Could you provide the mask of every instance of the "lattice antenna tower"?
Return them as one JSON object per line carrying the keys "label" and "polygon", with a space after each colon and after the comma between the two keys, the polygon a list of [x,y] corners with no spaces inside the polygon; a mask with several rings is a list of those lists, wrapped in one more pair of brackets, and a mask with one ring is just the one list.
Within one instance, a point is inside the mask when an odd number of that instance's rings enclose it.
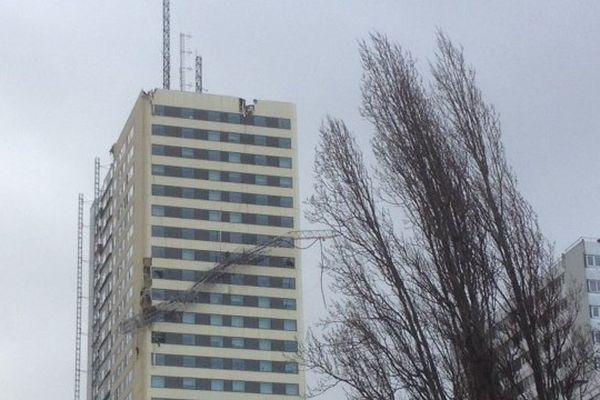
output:
{"label": "lattice antenna tower", "polygon": [[94,200],[98,199],[98,198],[100,194],[100,167],[101,167],[100,163],[100,159],[101,158],[97,157],[94,160]]}
{"label": "lattice antenna tower", "polygon": [[195,92],[198,93],[202,93],[203,89],[202,78],[202,57],[196,53],[195,60]]}
{"label": "lattice antenna tower", "polygon": [[81,365],[82,333],[82,314],[83,292],[83,230],[84,196],[81,192],[78,197],[78,223],[77,246],[77,282],[76,305],[76,339],[75,358],[74,381],[74,400],[80,400],[81,394]]}
{"label": "lattice antenna tower", "polygon": [[183,33],[180,33],[180,70],[179,68],[180,76],[180,90],[185,91],[188,87],[186,79],[186,71],[191,69],[187,65],[187,55],[191,55],[191,51],[186,49],[186,39],[191,38],[191,35]]}
{"label": "lattice antenna tower", "polygon": [[169,90],[170,88],[170,64],[171,66],[170,57],[170,0],[163,0],[163,88]]}

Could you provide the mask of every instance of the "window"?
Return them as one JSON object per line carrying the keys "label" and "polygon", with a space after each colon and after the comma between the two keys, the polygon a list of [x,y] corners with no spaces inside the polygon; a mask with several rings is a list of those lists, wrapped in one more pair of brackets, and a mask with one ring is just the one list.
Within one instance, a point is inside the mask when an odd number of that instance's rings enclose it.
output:
{"label": "window", "polygon": [[594,257],[594,261],[596,266],[600,266],[600,255],[595,255]]}
{"label": "window", "polygon": [[210,293],[209,297],[210,299],[210,304],[223,304],[223,294],[217,293]]}
{"label": "window", "polygon": [[182,188],[182,197],[185,198],[195,198],[195,190],[192,188]]}
{"label": "window", "polygon": [[256,197],[256,204],[259,205],[268,205],[268,197],[265,195],[257,194]]}
{"label": "window", "polygon": [[184,312],[182,314],[182,322],[188,324],[195,324],[195,315],[194,313]]}
{"label": "window", "polygon": [[186,355],[182,356],[182,366],[185,367],[191,368],[195,368],[196,364],[196,358],[193,356],[184,356]]}
{"label": "window", "polygon": [[257,126],[263,126],[263,127],[267,125],[267,122],[266,117],[262,116],[254,116],[254,125]]}
{"label": "window", "polygon": [[257,285],[260,287],[269,287],[270,285],[270,277],[266,276],[258,276],[257,279]]}
{"label": "window", "polygon": [[241,122],[240,114],[228,113],[227,114],[227,122],[229,123],[240,124]]}
{"label": "window", "polygon": [[165,169],[163,165],[152,165],[152,174],[155,175],[164,175],[165,171]]}
{"label": "window", "polygon": [[269,217],[266,215],[256,215],[256,223],[260,225],[268,225],[269,223]]}
{"label": "window", "polygon": [[209,222],[210,221],[221,221],[222,219],[222,215],[221,211],[211,210],[209,210],[208,215]]}
{"label": "window", "polygon": [[191,240],[195,239],[195,233],[194,229],[184,228],[182,228],[181,231],[181,238],[184,239]]}
{"label": "window", "polygon": [[220,113],[215,111],[207,111],[207,120],[210,121],[214,121],[219,122],[220,120]]}
{"label": "window", "polygon": [[195,214],[194,209],[190,208],[182,208],[181,211],[181,217],[187,219],[193,219],[195,218]]}
{"label": "window", "polygon": [[213,369],[223,369],[224,362],[222,358],[214,357],[210,359],[210,368]]}
{"label": "window", "polygon": [[195,251],[193,250],[187,249],[183,249],[182,252],[182,259],[185,260],[195,260]]}
{"label": "window", "polygon": [[242,221],[242,214],[237,212],[230,212],[229,216],[230,218],[229,222],[230,221],[232,223],[241,223]]}
{"label": "window", "polygon": [[184,158],[194,158],[194,149],[188,148],[181,148],[181,156]]}
{"label": "window", "polygon": [[196,387],[196,382],[195,378],[182,378],[182,388],[185,389],[195,389]]}
{"label": "window", "polygon": [[271,320],[267,318],[259,318],[258,321],[258,325],[259,329],[271,329]]}
{"label": "window", "polygon": [[194,178],[194,169],[192,168],[181,167],[181,176],[185,178]]}
{"label": "window", "polygon": [[244,276],[240,274],[232,274],[231,277],[231,284],[238,285],[243,285],[244,283]]}
{"label": "window", "polygon": [[282,288],[289,289],[294,289],[295,287],[295,279],[293,278],[282,278]]}
{"label": "window", "polygon": [[152,388],[164,388],[165,386],[165,377],[161,376],[152,376],[151,380],[151,384]]}
{"label": "window", "polygon": [[232,381],[232,391],[235,392],[245,392],[245,382],[243,381]]}
{"label": "window", "polygon": [[269,308],[271,307],[270,298],[266,297],[259,297],[258,300],[258,307],[263,308]]}
{"label": "window", "polygon": [[161,217],[165,215],[165,208],[162,206],[153,205],[152,208],[152,215],[155,216],[159,216]]}
{"label": "window", "polygon": [[208,131],[207,136],[208,140],[210,141],[214,141],[219,142],[220,140],[220,132],[212,131]]}
{"label": "window", "polygon": [[236,337],[232,338],[231,339],[231,347],[234,348],[244,348],[245,346],[245,342],[244,338]]}
{"label": "window", "polygon": [[231,319],[231,326],[233,327],[242,328],[244,325],[244,318],[241,316],[232,316]]}
{"label": "window", "polygon": [[280,206],[289,208],[293,207],[293,201],[291,197],[281,197],[280,200]]}
{"label": "window", "polygon": [[297,384],[285,384],[285,394],[288,395],[298,395],[299,393],[299,388]]}
{"label": "window", "polygon": [[291,129],[291,120],[289,119],[281,118],[277,118],[278,128],[283,129]]}
{"label": "window", "polygon": [[278,147],[283,148],[291,148],[291,139],[287,138],[278,138]]}
{"label": "window", "polygon": [[288,177],[281,177],[279,178],[280,182],[280,186],[282,187],[291,188],[292,186],[292,178]]}
{"label": "window", "polygon": [[267,360],[260,360],[259,363],[259,371],[262,372],[272,372],[272,362]]}
{"label": "window", "polygon": [[245,361],[242,359],[232,359],[232,369],[235,370],[245,370]]}
{"label": "window", "polygon": [[208,199],[212,201],[221,201],[221,192],[219,191],[214,191],[210,190],[208,194]]}
{"label": "window", "polygon": [[184,138],[194,138],[194,129],[190,128],[181,128],[181,137]]}
{"label": "window", "polygon": [[242,193],[238,192],[229,192],[229,201],[233,203],[242,203]]}
{"label": "window", "polygon": [[259,135],[257,135],[254,137],[255,141],[255,145],[267,146],[267,139],[265,136]]}
{"label": "window", "polygon": [[284,309],[295,310],[296,308],[296,300],[294,299],[283,299],[283,307]]}
{"label": "window", "polygon": [[595,293],[600,293],[600,280],[591,280],[589,279],[587,280],[588,292]]}
{"label": "window", "polygon": [[268,351],[270,351],[272,347],[271,342],[271,340],[267,339],[260,339],[259,342],[259,350]]}
{"label": "window", "polygon": [[268,180],[267,176],[263,175],[255,175],[255,184],[260,185],[266,185],[268,184]]}
{"label": "window", "polygon": [[298,348],[297,342],[295,341],[284,341],[284,351],[287,352],[297,352]]}
{"label": "window", "polygon": [[187,345],[195,345],[195,335],[191,334],[182,334],[182,344]]}
{"label": "window", "polygon": [[292,167],[292,163],[291,158],[284,157],[280,157],[279,160],[279,167],[286,168],[290,168]]}
{"label": "window", "polygon": [[298,371],[298,367],[297,363],[293,362],[287,362],[285,365],[284,369],[286,373],[297,373]]}
{"label": "window", "polygon": [[590,306],[590,314],[591,318],[600,318],[600,306]]}
{"label": "window", "polygon": [[153,365],[155,365],[164,366],[166,363],[166,358],[165,354],[154,354]]}
{"label": "window", "polygon": [[222,326],[223,324],[223,319],[221,315],[210,315],[209,321],[210,319],[210,325],[215,326]]}
{"label": "window", "polygon": [[185,281],[197,281],[195,271],[191,270],[182,270],[182,280]]}
{"label": "window", "polygon": [[230,298],[230,304],[232,305],[239,306],[243,306],[244,302],[244,299],[242,295],[231,295]]}
{"label": "window", "polygon": [[240,183],[242,182],[242,177],[241,173],[235,172],[229,172],[229,178],[228,180],[229,182]]}
{"label": "window", "polygon": [[293,227],[293,218],[291,217],[281,217],[281,226],[286,227]]}
{"label": "window", "polygon": [[241,136],[239,133],[235,133],[231,132],[229,133],[228,134],[228,141],[234,143],[240,143],[241,141]]}
{"label": "window", "polygon": [[593,343],[600,343],[600,331],[592,331],[592,339]]}
{"label": "window", "polygon": [[210,339],[210,346],[213,347],[223,347],[223,337],[221,336],[211,336]]}
{"label": "window", "polygon": [[261,382],[260,385],[260,393],[263,394],[272,394],[273,392],[273,390],[272,383],[267,383]]}
{"label": "window", "polygon": [[283,328],[287,331],[295,331],[296,329],[296,321],[294,320],[284,320]]}
{"label": "window", "polygon": [[221,179],[221,173],[220,171],[210,170],[208,172],[208,180],[213,181],[220,181]]}
{"label": "window", "polygon": [[213,379],[211,381],[211,391],[223,391],[224,389],[224,382],[223,380]]}
{"label": "window", "polygon": [[180,110],[180,114],[182,118],[193,119],[194,113],[193,109],[183,108],[181,109]]}
{"label": "window", "polygon": [[228,161],[232,163],[241,163],[241,153],[231,152],[228,154]]}
{"label": "window", "polygon": [[267,165],[267,159],[265,155],[255,155],[255,159],[254,163],[257,165],[261,165],[263,166]]}

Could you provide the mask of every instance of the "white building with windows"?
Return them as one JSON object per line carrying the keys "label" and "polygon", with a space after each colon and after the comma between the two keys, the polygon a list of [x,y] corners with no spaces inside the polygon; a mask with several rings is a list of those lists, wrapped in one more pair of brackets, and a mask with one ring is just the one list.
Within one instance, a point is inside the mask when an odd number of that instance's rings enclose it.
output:
{"label": "white building with windows", "polygon": [[122,324],[157,305],[181,295],[218,263],[298,229],[299,216],[296,124],[295,107],[290,103],[258,100],[249,105],[241,98],[156,89],[149,93],[141,93],[111,152],[114,159],[91,209],[89,357],[88,362],[88,400],[274,399],[279,400],[304,397],[304,376],[295,358],[303,331],[302,314],[300,254],[291,240],[280,241],[263,256],[247,264],[230,266],[210,282],[199,286],[189,304],[154,314],[150,322],[123,333]]}

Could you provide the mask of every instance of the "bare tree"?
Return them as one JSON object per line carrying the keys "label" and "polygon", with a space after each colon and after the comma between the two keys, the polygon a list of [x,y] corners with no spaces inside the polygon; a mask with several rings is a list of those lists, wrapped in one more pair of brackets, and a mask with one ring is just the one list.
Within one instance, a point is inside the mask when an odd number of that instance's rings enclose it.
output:
{"label": "bare tree", "polygon": [[[371,146],[377,163],[374,172],[367,167],[352,134],[342,121],[330,118],[323,123],[315,167],[315,192],[309,201],[308,218],[338,233],[322,266],[331,277],[336,295],[320,335],[310,334],[304,355],[307,366],[320,373],[321,379],[313,389],[313,395],[341,383],[350,399],[532,399],[549,400],[570,398],[576,385],[588,372],[592,354],[587,336],[576,328],[578,290],[566,290],[553,263],[551,247],[540,231],[534,211],[519,193],[513,172],[506,162],[500,136],[500,122],[492,107],[485,103],[475,82],[475,72],[467,66],[461,52],[440,32],[435,62],[431,67],[433,83],[426,87],[410,54],[380,35],[374,35],[359,48],[364,68],[362,114],[375,128]],[[399,214],[410,222],[410,231],[399,230],[393,222]]]}

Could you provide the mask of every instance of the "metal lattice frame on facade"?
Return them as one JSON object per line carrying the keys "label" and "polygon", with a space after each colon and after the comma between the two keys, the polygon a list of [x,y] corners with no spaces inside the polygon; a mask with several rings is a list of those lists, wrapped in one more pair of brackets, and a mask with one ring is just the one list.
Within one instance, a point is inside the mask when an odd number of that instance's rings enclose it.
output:
{"label": "metal lattice frame on facade", "polygon": [[81,358],[82,336],[82,313],[83,291],[83,230],[84,198],[83,194],[80,193],[78,197],[78,223],[77,246],[77,282],[76,305],[76,329],[75,340],[76,338],[75,355],[74,384],[74,400],[80,400],[81,394]]}
{"label": "metal lattice frame on facade", "polygon": [[203,88],[202,81],[202,57],[196,54],[195,59],[195,92],[198,93],[202,93]]}

